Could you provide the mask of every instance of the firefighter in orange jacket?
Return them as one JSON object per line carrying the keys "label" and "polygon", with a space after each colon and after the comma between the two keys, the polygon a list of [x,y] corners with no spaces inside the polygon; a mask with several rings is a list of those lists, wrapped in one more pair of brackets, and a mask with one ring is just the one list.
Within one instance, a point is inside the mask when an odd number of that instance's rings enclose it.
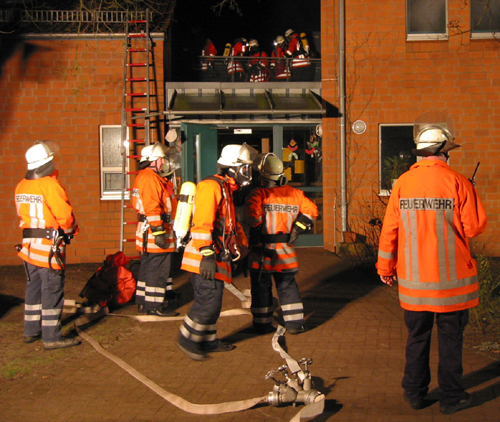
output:
{"label": "firefighter in orange jacket", "polygon": [[195,360],[204,360],[207,353],[229,351],[234,349],[234,345],[218,340],[216,323],[221,312],[224,283],[232,283],[231,262],[244,258],[248,243],[241,225],[236,219],[236,212],[233,200],[233,192],[251,182],[251,164],[257,152],[249,145],[225,145],[217,164],[217,174],[198,183],[194,203],[194,211],[191,230],[191,239],[184,251],[181,268],[192,273],[191,280],[194,291],[194,302],[180,329],[177,345],[186,355]]}
{"label": "firefighter in orange jacket", "polygon": [[[393,188],[386,211],[380,238],[377,267],[382,282],[392,286],[394,282],[398,281],[400,303],[405,312],[405,320],[408,330],[405,371],[403,380],[404,398],[413,409],[423,409],[430,379],[429,353],[434,317],[438,328],[439,354],[438,382],[441,388],[440,409],[442,413],[450,414],[469,406],[471,399],[461,383],[463,334],[469,315],[469,309],[478,305],[478,284],[476,262],[471,256],[468,239],[481,234],[486,227],[486,218],[484,209],[472,183],[447,165],[448,151],[458,147],[452,136],[451,125],[434,124],[427,114],[415,126],[415,155],[425,157],[399,178]],[[445,116],[433,120],[443,122]]]}
{"label": "firefighter in orange jacket", "polygon": [[298,260],[293,244],[299,234],[311,228],[314,220],[318,218],[318,208],[302,191],[286,184],[286,178],[283,173],[283,162],[272,153],[258,155],[254,163],[254,168],[260,175],[260,187],[255,188],[248,196],[245,202],[245,210],[247,222],[250,226],[250,241],[251,251],[249,264],[251,279],[251,287],[253,323],[254,331],[261,333],[276,331],[272,324],[273,307],[272,288],[272,277],[275,281],[286,329],[291,334],[297,334],[305,331],[303,313],[303,307],[295,277],[298,271]]}
{"label": "firefighter in orange jacket", "polygon": [[54,349],[71,347],[81,343],[75,338],[63,338],[61,330],[61,320],[64,301],[65,263],[65,247],[73,236],[79,232],[70,202],[64,189],[58,181],[58,171],[54,169],[53,158],[58,146],[42,140],[27,150],[26,156],[28,170],[25,177],[15,188],[15,202],[23,234],[22,247],[17,254],[23,261],[28,280],[25,299],[24,342],[29,343],[42,339],[44,349]]}
{"label": "firefighter in orange jacket", "polygon": [[132,193],[132,204],[139,216],[139,220],[136,232],[136,249],[141,252],[141,264],[137,282],[136,301],[139,312],[145,312],[149,315],[164,316],[176,315],[172,308],[176,301],[178,295],[173,290],[173,284],[170,276],[172,259],[171,254],[175,249],[175,238],[172,228],[172,222],[177,206],[177,202],[171,182],[166,178],[161,176],[163,165],[168,158],[166,154],[166,148],[158,142],[153,145],[146,146],[142,149],[138,175],[135,180]]}
{"label": "firefighter in orange jacket", "polygon": [[270,66],[273,71],[273,76],[274,80],[278,81],[291,80],[291,75],[290,71],[285,54],[286,47],[285,44],[285,38],[279,34],[274,42],[274,47],[272,52],[271,57],[276,58],[271,60]]}

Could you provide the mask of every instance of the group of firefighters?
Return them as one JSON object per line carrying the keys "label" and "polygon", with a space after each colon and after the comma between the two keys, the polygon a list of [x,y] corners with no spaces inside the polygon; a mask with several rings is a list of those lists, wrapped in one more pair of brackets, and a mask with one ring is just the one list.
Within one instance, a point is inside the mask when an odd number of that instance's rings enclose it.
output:
{"label": "group of firefighters", "polygon": [[[223,63],[226,67],[228,80],[232,82],[239,82],[296,81],[308,81],[311,77],[310,45],[304,32],[300,34],[289,28],[284,35],[278,35],[274,41],[274,46],[270,56],[261,48],[257,39],[237,38],[232,45],[226,44]],[[202,79],[206,81],[221,81],[222,75],[214,59],[217,55],[217,50],[211,40],[208,38],[202,51],[201,70]]]}
{"label": "group of firefighters", "polygon": [[[459,147],[444,117],[439,117],[434,125],[424,121],[414,125],[416,147],[412,152],[421,159],[399,178],[392,190],[381,230],[377,266],[381,281],[391,287],[397,280],[400,300],[408,330],[405,371],[403,380],[404,398],[413,409],[424,409],[430,381],[429,355],[432,330],[436,319],[439,341],[439,360],[438,379],[441,390],[440,409],[442,413],[451,414],[470,406],[471,398],[462,385],[462,358],[463,336],[471,308],[478,305],[479,290],[476,263],[471,255],[468,239],[481,234],[487,225],[485,211],[472,182],[448,166],[449,151]],[[303,306],[295,278],[298,268],[297,256],[293,245],[299,234],[310,229],[318,215],[318,208],[303,192],[287,184],[282,161],[272,153],[260,153],[248,145],[229,144],[223,148],[217,162],[217,173],[199,182],[195,190],[189,233],[180,268],[191,273],[194,301],[179,330],[177,347],[193,360],[204,360],[209,353],[232,351],[235,346],[218,339],[216,324],[221,311],[224,284],[232,282],[233,266],[246,258],[251,280],[251,309],[255,333],[274,332],[273,317],[272,278],[276,284],[285,327],[289,334],[305,332]],[[27,151],[28,173],[15,189],[15,201],[23,232],[23,242],[19,252],[28,274],[25,305],[24,342],[29,343],[42,339],[44,349],[66,348],[80,344],[75,338],[64,338],[61,333],[61,319],[64,297],[64,248],[78,228],[68,197],[58,181],[53,162],[54,150],[45,142],[39,142]],[[162,143],[143,147],[131,200],[138,214],[136,246],[142,253],[136,296],[138,311],[161,317],[176,314],[173,306],[176,296],[170,275],[172,253],[176,250],[176,236],[171,226],[179,201],[187,201],[182,196],[176,197],[171,180],[176,168]],[[253,184],[244,204],[248,236],[238,220],[233,193]]]}

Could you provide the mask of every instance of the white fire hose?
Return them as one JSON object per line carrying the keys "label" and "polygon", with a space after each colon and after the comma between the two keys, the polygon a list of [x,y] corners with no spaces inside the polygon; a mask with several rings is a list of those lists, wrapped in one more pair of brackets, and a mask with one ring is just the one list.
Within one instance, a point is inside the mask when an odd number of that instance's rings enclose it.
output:
{"label": "white fire hose", "polygon": [[[79,326],[106,315],[125,316],[144,322],[183,320],[183,316],[169,317],[159,317],[153,316],[109,314],[107,308],[90,307],[79,309],[84,314],[75,321],[75,327],[79,336],[93,346],[95,350],[112,361],[127,372],[174,406],[189,413],[204,415],[212,415],[243,411],[251,408],[260,403],[268,403],[273,406],[277,406],[287,403],[304,403],[305,407],[298,412],[289,422],[297,422],[315,417],[324,411],[325,396],[318,391],[311,388],[312,384],[307,365],[313,362],[309,359],[303,359],[299,362],[295,360],[285,351],[280,343],[284,343],[286,328],[279,326],[272,339],[272,346],[287,363],[278,369],[278,373],[282,374],[285,378],[281,381],[274,377],[275,371],[270,371],[265,378],[275,380],[274,389],[266,396],[244,400],[214,404],[193,404],[178,396],[165,390],[154,382],[140,373],[121,359],[105,350],[99,343],[86,334],[82,332]],[[221,316],[225,316],[251,314],[249,310],[241,309],[234,309],[221,312]],[[65,305],[74,308],[69,311],[78,312],[78,308],[74,301],[65,301]],[[305,371],[299,364],[305,365]]]}

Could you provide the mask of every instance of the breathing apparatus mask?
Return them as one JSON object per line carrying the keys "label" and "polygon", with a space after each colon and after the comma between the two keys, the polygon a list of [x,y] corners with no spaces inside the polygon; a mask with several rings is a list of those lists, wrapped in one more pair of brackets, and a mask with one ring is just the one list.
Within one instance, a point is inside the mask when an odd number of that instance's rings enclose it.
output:
{"label": "breathing apparatus mask", "polygon": [[228,145],[223,148],[221,155],[217,163],[219,169],[224,170],[229,177],[233,178],[240,187],[248,186],[252,179],[252,163],[258,151],[245,143],[242,145]]}

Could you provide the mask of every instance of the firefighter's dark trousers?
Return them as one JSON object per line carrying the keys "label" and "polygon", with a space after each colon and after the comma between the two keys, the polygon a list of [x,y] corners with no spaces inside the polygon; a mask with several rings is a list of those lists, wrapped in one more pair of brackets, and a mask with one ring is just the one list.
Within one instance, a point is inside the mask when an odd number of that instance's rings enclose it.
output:
{"label": "firefighter's dark trousers", "polygon": [[429,356],[433,324],[435,318],[437,327],[439,357],[438,372],[438,382],[442,392],[441,403],[447,405],[456,405],[462,397],[464,390],[461,382],[463,371],[462,363],[463,333],[469,319],[469,310],[446,313],[418,312],[405,310],[405,320],[408,330],[408,336],[406,350],[406,360],[404,376],[402,383],[405,393],[410,399],[423,398],[427,392],[431,377],[429,362]]}
{"label": "firefighter's dark trousers", "polygon": [[187,349],[196,353],[207,351],[216,347],[220,340],[218,339],[216,323],[220,315],[224,288],[224,282],[220,280],[207,280],[193,273],[191,277],[191,281],[194,291],[194,299],[192,307],[186,316],[180,328],[179,343]]}
{"label": "firefighter's dark trousers", "polygon": [[303,306],[298,287],[295,278],[297,271],[289,272],[263,272],[259,280],[259,271],[250,271],[251,281],[251,294],[252,298],[251,309],[254,325],[258,327],[271,324],[274,311],[272,289],[272,279],[274,278],[286,329],[299,329],[304,325],[303,312]]}
{"label": "firefighter's dark trousers", "polygon": [[62,311],[64,303],[64,281],[65,283],[64,271],[55,273],[48,268],[39,267],[26,262],[29,279],[27,283],[25,299],[24,334],[26,336],[34,337],[41,334],[43,342],[54,342],[62,339],[61,326]]}
{"label": "firefighter's dark trousers", "polygon": [[171,267],[171,253],[143,253],[141,256],[141,263],[138,278],[136,292],[136,303],[145,305],[145,310],[148,311],[162,307],[167,291],[172,289],[173,283],[170,277]]}

